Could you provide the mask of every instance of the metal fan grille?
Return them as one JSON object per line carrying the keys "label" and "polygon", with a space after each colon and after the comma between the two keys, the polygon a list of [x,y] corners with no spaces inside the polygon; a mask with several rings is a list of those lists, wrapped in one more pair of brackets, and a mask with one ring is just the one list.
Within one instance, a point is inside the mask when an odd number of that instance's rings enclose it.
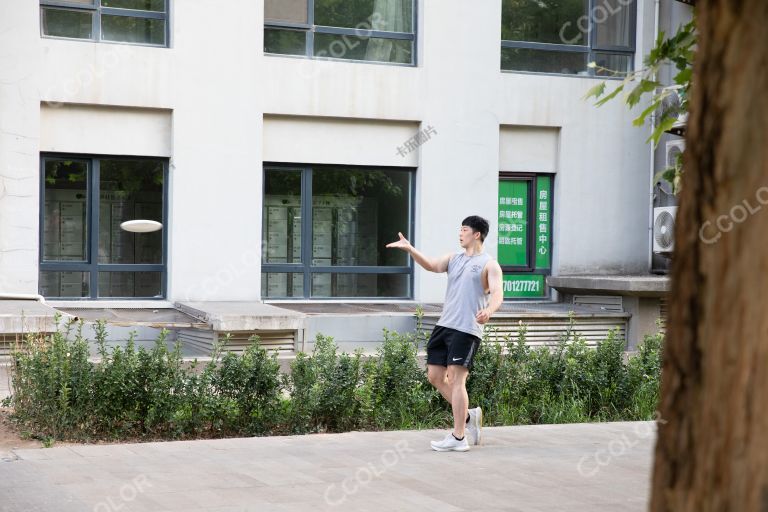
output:
{"label": "metal fan grille", "polygon": [[678,146],[670,147],[667,153],[667,167],[675,167],[677,163],[677,159],[678,155],[682,153],[682,151]]}
{"label": "metal fan grille", "polygon": [[674,232],[674,226],[675,220],[672,214],[667,211],[663,211],[658,214],[654,223],[654,237],[657,244],[660,248],[667,249],[672,247]]}

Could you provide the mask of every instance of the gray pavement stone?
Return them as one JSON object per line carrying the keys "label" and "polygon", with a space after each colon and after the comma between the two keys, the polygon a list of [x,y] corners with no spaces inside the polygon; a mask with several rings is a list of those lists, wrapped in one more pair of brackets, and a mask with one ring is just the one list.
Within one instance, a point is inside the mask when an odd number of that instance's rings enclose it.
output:
{"label": "gray pavement stone", "polygon": [[240,512],[345,511],[379,511],[386,510],[430,512],[493,511],[639,511],[647,508],[655,426],[649,422],[616,423],[485,428],[485,443],[467,453],[434,453],[429,447],[429,440],[442,438],[443,431],[376,432],[115,445],[74,445],[42,449],[16,450],[18,460],[0,463],[0,512],[45,511],[141,512],[176,511]]}

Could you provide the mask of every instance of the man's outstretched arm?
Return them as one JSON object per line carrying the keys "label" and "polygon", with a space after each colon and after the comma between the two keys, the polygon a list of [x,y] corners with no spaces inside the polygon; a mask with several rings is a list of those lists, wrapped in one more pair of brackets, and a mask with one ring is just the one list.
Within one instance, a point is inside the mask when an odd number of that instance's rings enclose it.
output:
{"label": "man's outstretched arm", "polygon": [[438,258],[431,258],[425,255],[413,247],[409,241],[404,237],[402,233],[398,233],[399,237],[398,241],[391,243],[386,246],[388,248],[397,248],[409,253],[413,257],[416,262],[426,270],[437,273],[443,273],[447,271],[449,262],[452,255],[448,254]]}
{"label": "man's outstretched arm", "polygon": [[500,266],[496,260],[487,263],[487,277],[490,297],[488,307],[477,312],[476,319],[478,323],[483,324],[487,323],[491,316],[496,312],[503,302],[503,274]]}

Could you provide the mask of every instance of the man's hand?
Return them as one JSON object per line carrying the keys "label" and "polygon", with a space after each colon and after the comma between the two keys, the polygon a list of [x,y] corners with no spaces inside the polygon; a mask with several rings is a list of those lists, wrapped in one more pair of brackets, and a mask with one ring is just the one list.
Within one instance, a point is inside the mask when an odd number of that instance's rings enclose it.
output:
{"label": "man's hand", "polygon": [[486,308],[484,308],[477,312],[476,316],[476,320],[479,324],[483,324],[487,323],[490,319],[492,313],[491,313],[490,309]]}
{"label": "man's hand", "polygon": [[411,243],[404,237],[402,233],[398,232],[399,240],[391,243],[386,246],[388,248],[398,248],[403,250],[409,252],[412,247]]}
{"label": "man's hand", "polygon": [[399,237],[398,241],[390,243],[385,246],[388,248],[398,248],[410,254],[414,261],[426,270],[437,273],[446,272],[451,258],[450,254],[444,256],[440,258],[431,258],[426,256],[412,246],[412,244],[404,237],[402,233],[398,233]]}

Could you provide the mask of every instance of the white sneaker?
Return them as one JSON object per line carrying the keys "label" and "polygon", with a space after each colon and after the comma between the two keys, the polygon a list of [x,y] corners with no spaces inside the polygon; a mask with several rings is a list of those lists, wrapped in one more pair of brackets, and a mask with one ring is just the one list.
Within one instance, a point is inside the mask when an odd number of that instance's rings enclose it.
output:
{"label": "white sneaker", "polygon": [[471,439],[471,443],[478,446],[481,442],[482,432],[482,410],[479,406],[468,411],[470,419],[466,427],[466,431]]}
{"label": "white sneaker", "polygon": [[470,447],[466,436],[460,441],[455,438],[451,432],[441,441],[432,441],[431,446],[433,450],[441,452],[454,451],[464,452],[469,450]]}

